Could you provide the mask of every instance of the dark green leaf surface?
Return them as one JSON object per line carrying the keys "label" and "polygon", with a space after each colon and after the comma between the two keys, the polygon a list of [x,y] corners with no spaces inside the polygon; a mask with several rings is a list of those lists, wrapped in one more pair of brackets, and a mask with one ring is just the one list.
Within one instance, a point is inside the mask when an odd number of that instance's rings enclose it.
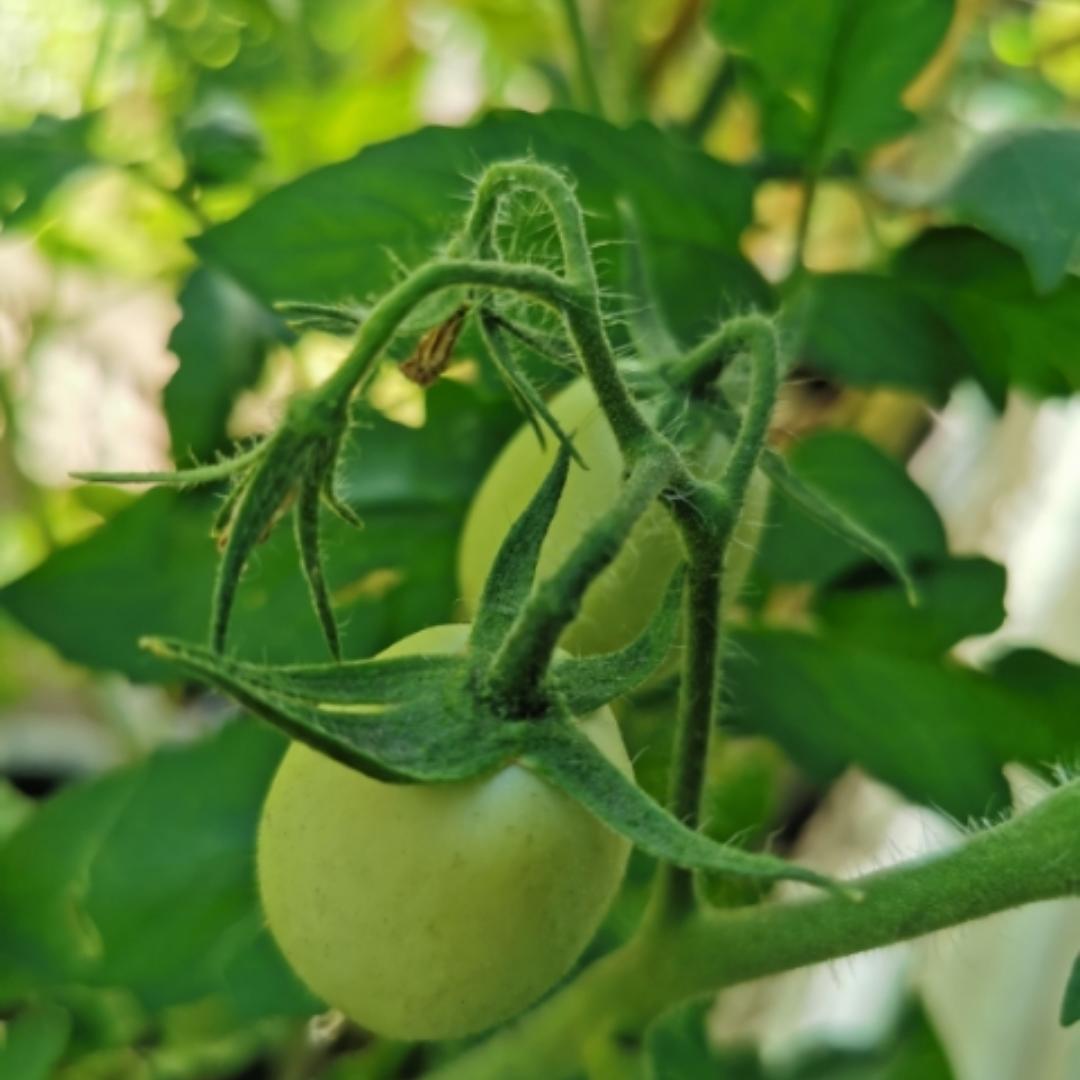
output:
{"label": "dark green leaf surface", "polygon": [[266,998],[283,1011],[302,1011],[312,1004],[263,935],[256,910],[252,856],[258,811],[285,743],[281,736],[248,722],[236,722],[216,736],[190,747],[161,751],[140,764],[68,790],[49,800],[0,851],[0,1001],[34,989],[51,989],[76,983],[130,988],[150,1009],[227,990],[224,974],[249,951],[261,956]]}
{"label": "dark green leaf surface", "polygon": [[1073,759],[1080,748],[1080,724],[1047,694],[1045,675],[1056,676],[1056,692],[1068,701],[1080,701],[1080,670],[1039,652],[1003,665],[993,677],[938,661],[785,631],[745,630],[734,634],[730,663],[731,720],[741,729],[774,737],[797,762],[818,780],[828,781],[849,764],[858,764],[912,800],[938,807],[962,820],[998,811],[1008,805],[1008,789],[1000,770],[1007,761],[1020,761],[1036,767]]}
{"label": "dark green leaf surface", "polygon": [[945,194],[944,200],[961,218],[1017,249],[1024,257],[1038,293],[1048,293],[1061,285],[1070,267],[1080,270],[1080,129],[1041,128],[1006,132],[989,140],[978,148],[957,180]]}
{"label": "dark green leaf surface", "polygon": [[967,352],[946,321],[927,303],[891,278],[849,272],[811,277],[786,305],[786,316],[800,345],[797,355],[801,362],[853,386],[891,386],[912,390],[940,403],[964,372]]}
{"label": "dark green leaf surface", "polygon": [[[653,267],[655,283],[678,329],[689,333],[713,324],[720,311],[767,300],[767,289],[739,253],[738,238],[750,221],[752,186],[749,175],[681,144],[642,122],[624,130],[579,113],[552,111],[541,115],[496,111],[467,129],[431,128],[362,150],[354,159],[315,171],[265,197],[233,221],[215,227],[193,244],[203,259],[226,270],[266,300],[340,301],[386,290],[398,274],[394,255],[410,266],[429,256],[461,221],[471,181],[485,163],[526,156],[567,169],[588,214],[589,239],[598,244],[622,239],[615,201],[620,193],[632,202]],[[617,251],[602,250],[606,281],[618,289]]]}
{"label": "dark green leaf surface", "polygon": [[795,6],[785,0],[724,0],[712,6],[711,27],[723,43],[756,65],[769,88],[782,91],[809,113],[806,129],[814,132],[812,153],[822,161],[838,150],[867,151],[879,142],[904,134],[913,119],[900,101],[902,93],[928,62],[945,34],[953,12],[952,0],[802,0]]}
{"label": "dark green leaf surface", "polygon": [[25,224],[40,210],[49,194],[73,172],[95,160],[87,148],[88,135],[95,121],[95,114],[86,114],[63,120],[50,116],[40,116],[24,130],[0,132],[0,219],[11,225]]}
{"label": "dark green leaf surface", "polygon": [[917,575],[921,604],[912,607],[902,589],[877,575],[852,575],[820,594],[814,608],[823,632],[838,643],[848,642],[856,647],[880,648],[909,656],[937,657],[966,637],[990,633],[1001,625],[1005,615],[1004,602],[1006,579],[1004,567],[987,559],[951,557],[928,566]]}
{"label": "dark green leaf surface", "polygon": [[256,380],[269,349],[286,337],[283,325],[263,306],[226,275],[204,268],[195,269],[178,295],[182,315],[169,340],[169,347],[181,364],[164,390],[163,401],[172,441],[174,460],[181,466],[210,458],[225,443],[227,421],[237,394]]}
{"label": "dark green leaf surface", "polygon": [[1016,252],[979,232],[963,228],[928,230],[898,255],[893,272],[914,293],[930,303],[948,323],[966,348],[968,369],[996,403],[1002,403],[1007,386],[1014,384],[1041,395],[1066,395],[1080,386],[1080,280],[1069,277],[1057,290],[1046,295],[1037,294],[1025,263]]}
{"label": "dark green leaf surface", "polygon": [[71,1018],[63,1008],[55,1005],[44,1004],[30,1007],[4,1023],[0,1030],[0,1075],[11,1080],[52,1080],[62,1057],[71,1032]]}
{"label": "dark green leaf surface", "polygon": [[[789,465],[798,478],[825,496],[850,518],[879,536],[887,537],[892,548],[905,559],[938,558],[945,554],[945,531],[932,504],[899,464],[864,439],[849,432],[829,431],[816,434],[796,444],[789,457]],[[812,519],[789,498],[774,498],[755,567],[773,581],[824,583],[862,563],[866,557],[862,550]]]}

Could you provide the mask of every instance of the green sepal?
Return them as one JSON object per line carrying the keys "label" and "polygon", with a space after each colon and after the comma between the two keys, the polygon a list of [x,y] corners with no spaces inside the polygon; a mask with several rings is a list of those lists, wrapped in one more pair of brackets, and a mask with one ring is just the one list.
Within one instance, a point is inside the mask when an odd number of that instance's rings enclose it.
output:
{"label": "green sepal", "polygon": [[354,335],[363,320],[365,313],[361,308],[352,306],[301,301],[282,301],[274,305],[275,310],[292,329],[300,331],[315,330],[337,336],[350,337]]}
{"label": "green sepal", "polygon": [[262,677],[252,678],[244,667],[206,650],[159,639],[145,639],[142,644],[153,653],[224,692],[253,713],[278,727],[291,737],[358,771],[387,782],[446,782],[468,779],[506,763],[515,755],[525,723],[499,723],[475,708],[459,679],[441,679],[426,692],[396,705],[383,706],[360,700],[349,702],[312,699],[291,694],[287,678],[279,683],[276,668],[264,668]]}
{"label": "green sepal", "polygon": [[548,428],[560,444],[566,448],[577,464],[584,468],[589,467],[573,445],[572,437],[566,433],[549,409],[541,394],[537,391],[521,368],[502,336],[502,322],[488,311],[481,311],[478,320],[479,332],[494,366],[507,385],[537,436],[541,446],[545,446],[544,425]]}
{"label": "green sepal", "polygon": [[557,660],[552,671],[551,682],[567,710],[574,715],[585,715],[632,691],[652,675],[670,653],[678,624],[686,568],[680,566],[672,576],[659,606],[642,632],[630,644],[615,652],[588,657]]}
{"label": "green sepal", "polygon": [[341,660],[340,636],[323,568],[319,518],[321,499],[321,477],[316,473],[309,473],[301,478],[294,514],[295,536],[303,574],[307,582],[313,606],[329,650],[334,659]]}
{"label": "green sepal", "polygon": [[233,478],[256,463],[267,445],[260,442],[252,449],[214,463],[190,468],[165,471],[131,472],[79,471],[70,474],[72,478],[91,483],[110,483],[114,484],[145,483],[183,488],[199,486]]}
{"label": "green sepal", "polygon": [[1073,965],[1062,1002],[1060,1013],[1060,1024],[1064,1027],[1068,1027],[1080,1021],[1080,955],[1078,955]]}
{"label": "green sepal", "polygon": [[847,892],[843,886],[822,875],[774,856],[747,852],[716,841],[683,825],[618,769],[582,732],[565,720],[550,719],[527,728],[521,762],[578,801],[595,816],[648,854],[685,868],[772,881],[795,880],[837,892]]}
{"label": "green sepal", "polygon": [[279,696],[300,699],[312,704],[353,705],[359,703],[376,706],[404,703],[421,696],[437,693],[452,680],[463,678],[466,668],[464,657],[447,654],[415,655],[315,664],[268,666],[217,654],[204,647],[168,639],[147,638],[142,643],[144,647],[204,677],[210,669],[239,683],[261,687]]}
{"label": "green sepal", "polygon": [[499,647],[530,595],[542,546],[549,526],[556,512],[569,469],[570,452],[564,443],[560,448],[547,476],[526,508],[513,524],[502,543],[486,580],[470,636],[470,651],[481,657],[489,656]]}

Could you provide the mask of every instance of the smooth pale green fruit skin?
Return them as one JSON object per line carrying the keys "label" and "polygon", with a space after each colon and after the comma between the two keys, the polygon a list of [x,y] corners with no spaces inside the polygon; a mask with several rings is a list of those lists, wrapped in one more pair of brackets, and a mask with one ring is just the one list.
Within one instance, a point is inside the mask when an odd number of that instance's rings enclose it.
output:
{"label": "smooth pale green fruit skin", "polygon": [[[568,651],[582,655],[613,651],[630,643],[644,628],[659,603],[667,583],[683,553],[677,531],[665,509],[657,503],[641,518],[615,562],[600,575],[586,593],[580,613],[559,642]],[[588,527],[611,505],[621,483],[622,463],[616,440],[597,402],[590,382],[579,378],[554,397],[549,406],[562,428],[574,436],[575,445],[589,469],[572,464],[560,503],[540,553],[538,581],[550,576],[561,564]],[[507,531],[526,506],[550,468],[557,449],[552,438],[542,450],[533,431],[525,426],[514,435],[488,472],[469,508],[457,557],[462,606],[467,616],[475,614],[488,572]],[[750,568],[767,505],[769,486],[764,477],[756,473],[749,488],[743,513],[728,551],[723,590],[727,600],[736,597]],[[698,467],[705,475],[718,476],[727,454],[728,442],[717,435],[702,449]]]}
{"label": "smooth pale green fruit skin", "polygon": [[[563,793],[517,764],[472,781],[437,785],[385,784],[352,770],[297,742],[288,750],[270,788],[259,827],[257,858],[259,889],[270,930],[286,958],[312,991],[364,1027],[386,1037],[414,1040],[460,1037],[496,1025],[523,1010],[568,971],[594,934],[622,882],[630,845]],[[468,626],[431,627],[397,643],[381,655],[459,652],[465,648]],[[582,730],[628,777],[633,772],[613,715],[606,707],[581,721]]]}

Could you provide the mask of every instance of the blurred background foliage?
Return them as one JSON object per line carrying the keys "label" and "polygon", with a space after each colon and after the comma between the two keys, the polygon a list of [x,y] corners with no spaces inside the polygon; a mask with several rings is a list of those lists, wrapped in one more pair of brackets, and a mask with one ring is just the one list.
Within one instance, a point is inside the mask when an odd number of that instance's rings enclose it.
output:
{"label": "blurred background foliage", "polygon": [[[793,365],[773,436],[799,474],[895,542],[917,567],[927,602],[908,610],[896,585],[781,499],[774,499],[731,644],[730,728],[710,764],[710,829],[846,872],[955,840],[957,824],[1003,812],[1024,788],[1075,764],[1080,743],[1080,408],[1080,3],[1068,0],[597,0],[582,5],[606,118],[587,114],[561,3],[548,0],[0,0],[0,1077],[384,1079],[417,1075],[462,1049],[377,1042],[324,1013],[289,973],[261,926],[251,874],[254,821],[282,741],[194,687],[178,685],[134,644],[143,633],[202,637],[215,552],[207,530],[217,497],[75,486],[70,470],[186,465],[269,428],[289,394],[330,372],[347,345],[323,331],[289,329],[272,307],[285,299],[363,305],[442,242],[483,162],[526,153],[565,167],[578,182],[614,320],[633,317],[621,199],[633,206],[644,261],[671,329],[686,344],[728,313],[756,306],[778,311]],[[665,1016],[629,1058],[590,1063],[591,1076],[719,1077],[1007,1080],[1080,1076],[1080,1045],[1054,1028],[1055,1007],[1080,940],[1075,916],[1054,912],[977,940],[986,975],[960,947],[955,964],[905,948],[850,965],[846,992],[808,972]],[[446,378],[425,395],[388,366],[362,411],[341,488],[368,528],[329,532],[330,573],[352,657],[454,614],[456,537],[471,493],[520,416],[469,341]],[[276,534],[245,579],[236,614],[235,646],[249,656],[279,660],[323,655],[288,536]],[[673,688],[663,683],[620,709],[644,786],[662,790]],[[608,948],[632,927],[648,868],[641,859],[593,952]],[[747,903],[747,891],[710,882],[716,904]],[[551,365],[536,372],[552,390],[570,373]]]}

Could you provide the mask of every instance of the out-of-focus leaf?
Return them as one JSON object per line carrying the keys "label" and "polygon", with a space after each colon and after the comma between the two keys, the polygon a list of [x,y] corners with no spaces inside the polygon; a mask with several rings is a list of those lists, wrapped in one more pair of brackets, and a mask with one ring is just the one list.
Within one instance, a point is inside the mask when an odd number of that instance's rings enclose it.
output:
{"label": "out-of-focus leaf", "polygon": [[65,1010],[57,1006],[45,1004],[31,1007],[5,1023],[0,1020],[0,1075],[11,1080],[51,1080],[62,1057],[71,1032],[71,1018]]}
{"label": "out-of-focus leaf", "polygon": [[796,7],[783,0],[723,0],[712,5],[711,26],[724,45],[752,61],[770,87],[783,91],[809,113],[810,153],[822,161],[838,150],[866,151],[882,141],[905,133],[913,119],[901,102],[901,94],[931,58],[944,35],[953,14],[952,0],[801,0]]}
{"label": "out-of-focus leaf", "polygon": [[1060,1014],[1060,1023],[1064,1026],[1070,1026],[1080,1021],[1080,957],[1079,955],[1073,965],[1063,999]]}
{"label": "out-of-focus leaf", "polygon": [[[405,428],[374,414],[359,417],[338,483],[338,492],[364,517],[365,527],[358,531],[324,512],[324,541],[332,598],[342,619],[345,656],[361,658],[422,627],[450,620],[456,593],[453,565],[460,524],[469,496],[518,417],[502,403],[483,399],[468,387],[443,381],[428,393],[428,423],[419,430]],[[153,635],[195,641],[205,639],[217,552],[208,535],[216,499],[161,490],[147,493],[83,541],[57,552],[34,571],[0,591],[0,605],[68,658],[89,667],[121,671],[138,680],[170,679],[176,674],[137,646],[139,637]],[[291,530],[278,529],[260,549],[241,583],[233,620],[232,643],[239,654],[270,663],[325,660],[325,650],[297,562]]]}
{"label": "out-of-focus leaf", "polygon": [[267,309],[227,276],[200,266],[189,277],[180,294],[181,319],[173,331],[168,345],[181,364],[164,390],[163,401],[171,436],[174,456],[179,466],[206,460],[225,443],[227,421],[237,393],[256,381],[269,348],[287,337],[286,329]]}
{"label": "out-of-focus leaf", "polygon": [[941,403],[957,380],[963,375],[967,352],[948,324],[932,307],[889,277],[847,273],[812,276],[787,304],[787,316],[800,343],[799,360],[855,386],[893,386],[913,390]]}
{"label": "out-of-focus leaf", "polygon": [[1005,568],[985,558],[953,558],[932,564],[917,575],[922,603],[913,608],[902,589],[890,580],[875,576],[863,581],[853,574],[820,595],[814,608],[823,632],[835,641],[848,641],[860,647],[881,648],[908,655],[939,656],[964,638],[994,631],[1004,620]]}
{"label": "out-of-focus leaf", "polygon": [[933,305],[965,345],[969,370],[995,402],[1002,403],[1007,386],[1015,384],[1040,395],[1066,395],[1080,387],[1080,280],[1069,277],[1056,291],[1042,296],[1036,292],[1022,258],[1014,251],[983,234],[965,227],[926,231],[898,256],[893,270],[906,287]]}
{"label": "out-of-focus leaf", "polygon": [[212,100],[186,119],[179,134],[178,146],[185,159],[190,180],[198,185],[215,185],[243,180],[261,159],[265,150],[261,134],[251,115],[237,99],[232,98]]}
{"label": "out-of-focus leaf", "polygon": [[30,815],[34,807],[34,801],[23,794],[7,780],[0,778],[0,844]]}
{"label": "out-of-focus leaf", "polygon": [[1040,128],[1005,132],[980,145],[942,200],[963,219],[1022,252],[1038,292],[1048,293],[1061,285],[1070,266],[1077,268],[1080,257],[1080,185],[1075,181],[1080,172],[1080,129]]}
{"label": "out-of-focus leaf", "polygon": [[[946,544],[942,522],[928,498],[910,478],[902,466],[861,437],[848,432],[825,431],[805,439],[794,447],[788,461],[799,478],[824,494],[853,519],[879,536],[887,537],[896,551],[907,559],[938,558],[945,554]],[[773,498],[755,568],[773,581],[824,583],[866,561],[862,552],[811,520],[788,499]]]}
{"label": "out-of-focus leaf", "polygon": [[223,992],[249,1015],[306,1010],[314,1006],[265,936],[255,898],[254,868],[255,829],[263,797],[286,742],[280,735],[246,719],[228,725],[219,735],[187,748],[162,750],[138,765],[62,792],[44,804],[0,852],[0,1002],[35,990],[48,991],[74,984],[124,987],[151,1009]]}
{"label": "out-of-focus leaf", "polygon": [[42,207],[49,194],[74,171],[94,162],[94,158],[87,148],[87,137],[95,119],[94,114],[86,114],[70,119],[41,116],[23,130],[0,132],[0,219],[9,225],[23,224],[33,217]]}
{"label": "out-of-focus leaf", "polygon": [[[752,218],[750,174],[712,159],[643,123],[620,129],[590,116],[554,110],[541,115],[495,111],[468,129],[432,128],[364,149],[351,160],[320,169],[264,197],[237,218],[210,230],[193,243],[200,255],[267,300],[334,301],[381,292],[397,277],[398,259],[411,266],[430,256],[461,220],[470,186],[486,162],[524,156],[567,169],[587,210],[590,239],[597,245],[619,244],[622,234],[615,201],[620,194],[632,203],[651,265],[652,277],[678,332],[695,333],[713,324],[722,311],[768,301],[768,289],[739,253],[738,238]],[[604,281],[620,289],[617,246],[598,249]]]}
{"label": "out-of-focus leaf", "polygon": [[1011,760],[1042,768],[1053,761],[1072,760],[1080,749],[1080,730],[1075,706],[1064,710],[1032,675],[1047,666],[1057,675],[1059,693],[1075,703],[1080,692],[1080,669],[1043,654],[1030,655],[1020,672],[984,674],[939,661],[786,631],[753,629],[735,633],[730,661],[731,719],[739,728],[775,738],[798,764],[818,780],[827,781],[849,764],[858,764],[911,799],[934,806],[962,819],[994,812],[1008,806],[1008,790],[1000,768]]}

